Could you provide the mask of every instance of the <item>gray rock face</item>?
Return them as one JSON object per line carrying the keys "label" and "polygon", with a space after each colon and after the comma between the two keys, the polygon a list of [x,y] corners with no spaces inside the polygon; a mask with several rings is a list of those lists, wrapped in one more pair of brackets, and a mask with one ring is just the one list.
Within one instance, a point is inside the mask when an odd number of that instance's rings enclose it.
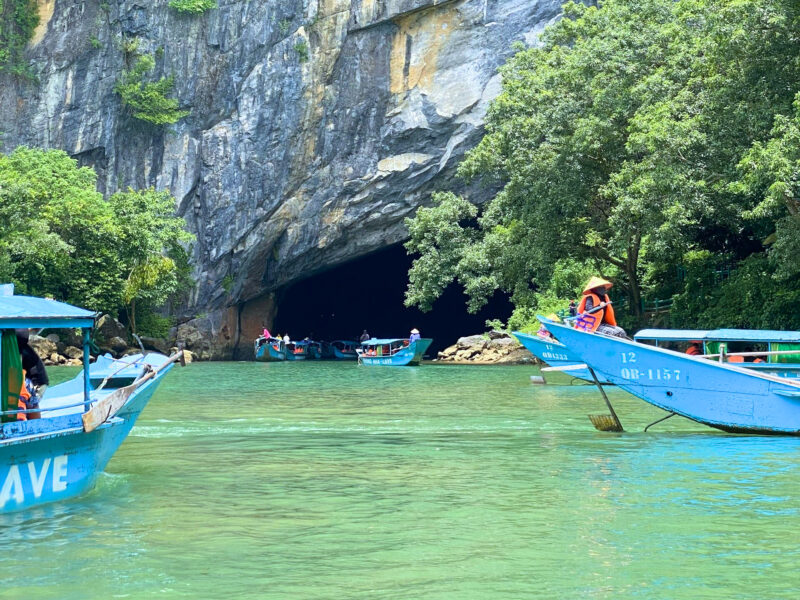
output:
{"label": "gray rock face", "polygon": [[[168,0],[100,2],[51,0],[39,3],[42,20],[28,53],[37,77],[35,81],[0,80],[0,127],[6,152],[19,144],[61,148],[98,172],[100,189],[107,194],[127,186],[169,188],[177,199],[177,208],[198,238],[193,247],[197,283],[184,315],[207,313],[213,322],[230,322],[235,330],[226,340],[216,339],[198,353],[223,358],[237,345],[245,348],[275,308],[269,294],[281,286],[405,239],[404,220],[438,188],[459,188],[453,170],[465,152],[479,141],[487,105],[501,90],[497,68],[510,54],[513,41],[534,43],[543,26],[557,17],[563,0],[219,0],[219,7],[199,16],[183,16],[168,8]],[[136,58],[123,50],[136,39],[138,52],[156,56],[156,76],[175,74],[175,95],[192,114],[171,127],[156,129],[131,118],[112,89],[122,70]],[[196,328],[204,335],[215,328],[207,323]],[[461,190],[481,202],[480,192]]]}

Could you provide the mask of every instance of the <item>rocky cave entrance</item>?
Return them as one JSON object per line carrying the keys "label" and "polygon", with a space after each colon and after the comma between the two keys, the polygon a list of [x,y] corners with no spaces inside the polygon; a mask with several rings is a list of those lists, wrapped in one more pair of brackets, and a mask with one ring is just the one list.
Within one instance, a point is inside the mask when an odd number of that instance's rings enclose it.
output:
{"label": "rocky cave entrance", "polygon": [[432,357],[461,337],[485,331],[485,320],[496,318],[506,320],[513,309],[507,298],[498,292],[478,314],[468,314],[463,293],[457,286],[450,286],[427,313],[403,305],[407,282],[407,274],[413,260],[401,245],[395,245],[291,285],[279,295],[278,307],[272,330],[273,334],[289,334],[294,340],[309,336],[319,340],[358,339],[364,328],[374,337],[407,337],[412,328],[418,328],[422,336],[434,339],[428,354]]}

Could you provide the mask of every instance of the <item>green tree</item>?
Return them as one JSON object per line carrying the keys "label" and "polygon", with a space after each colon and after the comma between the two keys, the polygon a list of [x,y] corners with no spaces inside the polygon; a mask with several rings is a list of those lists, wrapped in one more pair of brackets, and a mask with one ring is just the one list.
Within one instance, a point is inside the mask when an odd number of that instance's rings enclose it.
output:
{"label": "green tree", "polygon": [[174,216],[174,200],[168,192],[153,189],[115,193],[107,202],[96,189],[96,174],[91,168],[78,168],[76,161],[62,151],[20,147],[7,156],[0,155],[0,275],[2,279],[16,283],[20,292],[40,296],[49,295],[90,309],[113,312],[126,306],[135,315],[135,303],[144,302],[157,307],[186,285],[188,262],[183,244],[187,244],[192,238],[184,229],[184,220]]}
{"label": "green tree", "polygon": [[112,195],[109,202],[118,226],[120,263],[125,265],[123,293],[123,299],[132,331],[137,331],[137,303],[151,309],[162,305],[186,283],[181,265],[188,265],[183,244],[187,244],[194,238],[184,228],[184,221],[174,216],[175,201],[169,192],[152,189],[129,190]]}
{"label": "green tree", "polygon": [[174,76],[163,77],[154,82],[145,81],[147,74],[155,68],[155,59],[149,55],[143,55],[138,57],[137,61],[132,69],[124,71],[114,90],[121,97],[123,104],[129,108],[134,118],[156,125],[172,124],[189,114],[189,110],[180,110],[178,99],[167,97],[174,89]]}
{"label": "green tree", "polygon": [[[643,293],[664,287],[663,277],[693,249],[729,254],[737,261],[760,249],[760,232],[769,226],[767,215],[751,212],[760,202],[758,186],[732,188],[743,172],[737,165],[751,147],[769,136],[777,115],[789,115],[800,78],[798,6],[787,0],[607,0],[594,7],[570,2],[564,5],[564,18],[544,32],[541,47],[521,48],[501,70],[504,90],[488,110],[485,137],[460,166],[459,175],[501,185],[501,191],[483,205],[477,218],[464,218],[464,208],[450,216],[440,207],[457,201],[435,197],[436,227],[453,227],[471,232],[451,232],[450,237],[470,239],[469,245],[446,249],[436,243],[420,246],[413,232],[432,218],[424,209],[408,224],[412,235],[407,249],[420,254],[413,265],[407,301],[426,308],[452,280],[463,284],[473,311],[498,289],[508,292],[518,307],[535,306],[551,294],[550,283],[567,264],[587,266],[608,277],[628,296],[630,309],[638,317]],[[435,252],[448,254],[449,262],[436,275],[436,285],[429,285],[417,266],[435,262]],[[784,130],[772,133],[775,139],[785,139]]]}

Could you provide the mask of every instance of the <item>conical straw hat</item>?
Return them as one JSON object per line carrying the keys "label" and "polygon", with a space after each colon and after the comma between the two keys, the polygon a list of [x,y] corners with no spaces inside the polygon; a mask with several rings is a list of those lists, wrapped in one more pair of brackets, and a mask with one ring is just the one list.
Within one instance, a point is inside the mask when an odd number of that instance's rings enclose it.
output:
{"label": "conical straw hat", "polygon": [[587,294],[589,291],[598,287],[604,287],[608,288],[612,287],[612,283],[606,280],[596,276],[592,276],[583,289],[583,294]]}

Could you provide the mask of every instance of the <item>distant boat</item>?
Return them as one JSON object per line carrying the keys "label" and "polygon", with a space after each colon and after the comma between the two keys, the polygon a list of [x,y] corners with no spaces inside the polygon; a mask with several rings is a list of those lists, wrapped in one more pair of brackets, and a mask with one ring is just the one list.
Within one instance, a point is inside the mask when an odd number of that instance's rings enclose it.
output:
{"label": "distant boat", "polygon": [[800,382],[736,366],[620,338],[585,332],[545,320],[546,328],[581,360],[609,381],[652,405],[709,426],[731,432],[800,435]]}
{"label": "distant boat", "polygon": [[307,348],[307,344],[302,342],[291,342],[283,344],[285,360],[290,361],[304,360],[308,357]]}
{"label": "distant boat", "polygon": [[281,361],[286,360],[285,350],[283,341],[278,338],[266,338],[261,336],[254,341],[254,350],[255,360],[264,362]]}
{"label": "distant boat", "polygon": [[318,360],[323,357],[323,350],[321,342],[317,342],[312,340],[307,342],[307,353],[308,359]]}
{"label": "distant boat", "polygon": [[[182,351],[169,358],[156,353],[148,354],[147,363],[131,383],[123,387],[114,387],[112,370],[106,373],[106,386],[93,389],[89,366],[72,380],[48,388],[37,410],[20,409],[17,402],[20,392],[21,370],[15,328],[83,328],[84,365],[89,363],[89,332],[93,327],[96,314],[67,304],[47,299],[14,295],[12,285],[0,286],[0,419],[0,512],[18,511],[80,495],[92,487],[100,473],[127,436],[143,408],[175,361],[182,359]],[[131,367],[125,359],[117,361],[120,372]],[[39,411],[41,418],[28,420],[27,415]]]}
{"label": "distant boat", "polygon": [[336,340],[330,343],[330,346],[333,357],[338,360],[357,360],[358,358],[357,347],[358,349],[358,343],[354,341],[340,340]]}
{"label": "distant boat", "polygon": [[405,338],[391,339],[378,339],[372,338],[361,343],[361,347],[357,349],[359,363],[366,365],[393,366],[413,366],[420,365],[425,352],[434,340],[427,338],[418,339],[412,342]]}

